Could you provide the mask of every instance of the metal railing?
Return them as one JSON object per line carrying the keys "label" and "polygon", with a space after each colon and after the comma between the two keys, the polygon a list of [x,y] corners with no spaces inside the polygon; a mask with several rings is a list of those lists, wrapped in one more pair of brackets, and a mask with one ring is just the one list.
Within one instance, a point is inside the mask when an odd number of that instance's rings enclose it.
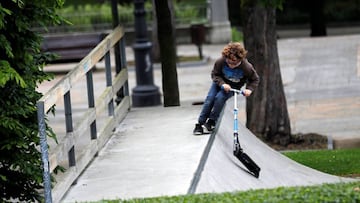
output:
{"label": "metal railing", "polygon": [[[83,59],[65,76],[48,91],[44,95],[37,103],[39,132],[44,174],[44,190],[45,202],[59,202],[69,188],[74,183],[85,168],[104,146],[112,135],[114,130],[126,115],[130,108],[130,100],[128,88],[128,76],[126,67],[124,35],[123,27],[117,27],[103,40]],[[45,121],[47,118],[47,113],[53,106],[58,104],[63,99],[63,104],[65,122],[61,123],[66,131],[56,143],[50,144],[47,140],[47,136]],[[81,80],[86,80],[87,98],[84,89],[83,91],[85,102],[81,107],[81,114],[73,111],[71,97],[70,93],[75,85],[81,82]],[[105,60],[105,70],[104,91],[95,99],[94,89],[93,72],[95,65],[101,60]],[[110,52],[114,48],[118,48],[120,52],[120,63],[116,65],[116,70],[115,77],[111,78],[114,73],[111,67]],[[56,181],[53,187],[51,187],[50,174],[55,176]],[[65,168],[65,171],[55,174],[53,171],[59,167]],[[78,123],[73,121],[74,117],[77,117]],[[117,98],[119,91],[122,99]]]}

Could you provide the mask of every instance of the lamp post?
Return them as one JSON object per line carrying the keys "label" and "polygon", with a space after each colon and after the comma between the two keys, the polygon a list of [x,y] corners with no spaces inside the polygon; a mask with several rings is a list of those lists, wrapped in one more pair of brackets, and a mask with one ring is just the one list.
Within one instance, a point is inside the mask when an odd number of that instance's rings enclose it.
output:
{"label": "lamp post", "polygon": [[133,44],[133,48],[135,56],[136,78],[136,83],[137,85],[133,88],[132,101],[134,107],[150,106],[161,105],[159,88],[154,85],[153,74],[153,66],[150,51],[152,47],[152,43],[148,41],[147,36],[147,27],[145,18],[146,16],[146,12],[144,8],[144,0],[134,0],[135,32],[135,43]]}

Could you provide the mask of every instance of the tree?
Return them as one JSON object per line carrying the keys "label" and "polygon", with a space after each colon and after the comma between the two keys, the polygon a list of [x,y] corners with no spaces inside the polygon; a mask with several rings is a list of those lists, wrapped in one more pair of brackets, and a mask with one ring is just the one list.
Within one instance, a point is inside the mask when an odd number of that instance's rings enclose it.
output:
{"label": "tree", "polygon": [[246,126],[255,134],[275,143],[279,143],[285,145],[290,142],[291,130],[285,95],[280,71],[279,60],[277,48],[276,27],[276,10],[277,0],[251,0],[243,2],[242,12],[243,16],[243,22],[244,44],[249,53],[248,58],[254,65],[260,77],[260,82],[259,86],[247,100],[246,105],[247,117]]}
{"label": "tree", "polygon": [[241,12],[239,12],[239,11],[241,7],[241,1],[237,0],[228,0],[227,3],[229,15],[229,20],[231,24],[232,27],[241,26]]}
{"label": "tree", "polygon": [[[0,3],[0,88],[1,95],[0,104],[0,187],[1,202],[19,201],[24,202],[33,202],[42,200],[39,192],[42,187],[42,171],[41,154],[38,149],[39,143],[36,102],[41,98],[42,94],[36,91],[37,85],[45,80],[49,80],[52,78],[47,73],[43,72],[43,64],[50,58],[44,53],[40,52],[41,37],[32,31],[31,27],[37,24],[44,26],[50,23],[60,23],[61,18],[55,14],[55,9],[62,6],[63,0],[50,1],[46,0],[5,0]],[[51,130],[48,126],[47,130],[50,134]]]}
{"label": "tree", "polygon": [[[152,37],[151,35],[152,41],[152,47],[151,52],[152,60],[155,62],[160,62],[160,51],[157,32],[158,31],[156,17],[156,9],[154,8],[152,14],[152,16],[154,20],[152,22]],[[155,4],[155,0],[152,0],[152,5],[156,5]],[[154,7],[156,6],[152,6]]]}
{"label": "tree", "polygon": [[155,10],[156,14],[158,35],[158,39],[160,50],[162,69],[162,78],[164,101],[164,107],[173,106],[180,106],[179,96],[179,92],[177,75],[176,64],[176,50],[175,39],[173,31],[171,12],[170,6],[171,0],[155,0]]}
{"label": "tree", "polygon": [[[291,0],[287,0],[284,4],[285,7],[284,10],[289,9],[288,13],[291,12],[297,12],[304,13],[308,16],[306,22],[307,20],[310,24],[310,36],[314,37],[319,36],[326,36],[327,34],[326,22],[325,7],[326,3],[330,4],[330,2],[329,1],[321,0],[313,1],[309,0],[301,1]],[[285,13],[285,17],[287,16]]]}
{"label": "tree", "polygon": [[319,36],[325,36],[327,35],[326,26],[326,21],[324,11],[325,0],[320,0],[314,1],[306,0],[308,1],[304,1],[308,4],[309,14],[310,12],[310,17],[311,31],[310,36],[314,37]]}

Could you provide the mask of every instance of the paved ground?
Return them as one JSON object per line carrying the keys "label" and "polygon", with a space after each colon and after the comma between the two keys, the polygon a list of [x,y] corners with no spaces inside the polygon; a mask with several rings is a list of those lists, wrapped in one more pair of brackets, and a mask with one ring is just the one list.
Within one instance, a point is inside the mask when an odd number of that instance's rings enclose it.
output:
{"label": "paved ground", "polygon": [[[192,131],[201,107],[192,105],[193,102],[202,101],[206,95],[210,82],[210,72],[214,60],[219,56],[223,45],[207,45],[203,47],[203,54],[210,59],[205,63],[183,65],[178,68],[178,74],[181,102],[181,106],[168,108],[160,107],[132,108],[128,115],[120,125],[113,137],[99,155],[91,164],[65,196],[62,202],[89,201],[119,198],[148,197],[152,196],[186,194],[190,186],[191,182],[209,138],[209,135],[194,137]],[[360,61],[360,35],[349,35],[320,38],[300,38],[279,40],[278,45],[281,69],[293,133],[300,132],[304,133],[313,132],[324,134],[332,138],[336,147],[350,147],[360,143]],[[178,54],[183,55],[192,55],[197,54],[197,49],[192,44],[178,47]],[[135,71],[129,67],[129,83],[130,91],[136,85],[135,76]],[[154,75],[155,84],[161,89],[161,70],[155,66]],[[240,101],[239,121],[244,123],[244,102]],[[133,59],[132,50],[128,46],[127,53],[127,60]],[[264,174],[279,175],[270,168]],[[51,82],[40,87],[44,91],[50,87]],[[258,161],[260,166],[266,164],[263,159]],[[247,185],[253,185],[255,180],[250,179]],[[277,160],[277,154],[267,158]],[[302,173],[303,167],[294,167]],[[286,187],[289,183],[279,184]],[[260,181],[271,181],[265,178]],[[103,74],[101,70],[96,74]],[[241,133],[245,132],[244,128]]]}

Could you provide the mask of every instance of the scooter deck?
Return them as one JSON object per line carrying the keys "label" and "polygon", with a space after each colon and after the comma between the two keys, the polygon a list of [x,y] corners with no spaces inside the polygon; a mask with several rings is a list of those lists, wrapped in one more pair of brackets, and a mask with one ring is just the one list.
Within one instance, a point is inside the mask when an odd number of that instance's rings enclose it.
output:
{"label": "scooter deck", "polygon": [[234,151],[234,155],[249,171],[253,173],[253,174],[257,179],[259,176],[260,170],[261,170],[259,166],[245,153],[239,150],[237,151],[239,152]]}

